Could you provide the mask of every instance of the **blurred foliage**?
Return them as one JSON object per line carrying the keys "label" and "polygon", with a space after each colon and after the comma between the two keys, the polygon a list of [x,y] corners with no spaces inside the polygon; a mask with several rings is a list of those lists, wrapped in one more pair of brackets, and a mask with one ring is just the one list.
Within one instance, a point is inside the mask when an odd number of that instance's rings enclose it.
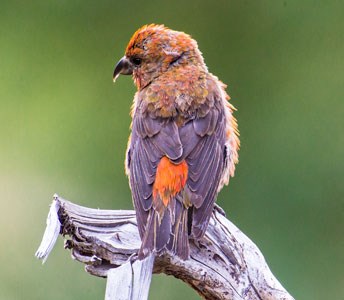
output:
{"label": "blurred foliage", "polygon": [[[82,265],[71,260],[60,239],[44,267],[33,256],[43,233],[48,207],[54,192],[85,206],[116,209],[132,208],[130,193],[123,169],[124,156],[130,124],[129,110],[135,89],[130,78],[122,76],[114,86],[112,80],[113,66],[122,55],[129,38],[137,28],[146,23],[162,23],[174,29],[190,33],[198,42],[210,70],[229,86],[228,90],[236,107],[242,144],[236,176],[220,194],[218,202],[227,212],[228,216],[260,247],[274,274],[296,299],[344,299],[344,242],[343,237],[344,213],[343,155],[344,139],[344,58],[344,1],[285,0],[239,1],[127,1],[10,1],[2,0],[0,6],[0,138],[0,200],[3,213],[0,219],[2,244],[0,252],[0,299],[104,299],[105,280],[92,277],[85,273]],[[198,299],[198,295],[184,284],[170,276],[154,276],[150,299]]]}

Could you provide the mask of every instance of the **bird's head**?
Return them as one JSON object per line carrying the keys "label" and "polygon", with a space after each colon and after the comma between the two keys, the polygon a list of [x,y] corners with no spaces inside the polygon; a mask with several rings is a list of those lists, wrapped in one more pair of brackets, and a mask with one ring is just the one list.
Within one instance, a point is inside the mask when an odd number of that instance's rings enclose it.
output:
{"label": "bird's head", "polygon": [[146,25],[136,31],[130,40],[125,52],[125,56],[118,62],[114,71],[113,78],[114,82],[120,74],[125,75],[132,75],[135,83],[138,89],[142,89],[162,74],[174,68],[191,64],[196,65],[203,69],[206,69],[201,53],[198,49],[197,42],[188,35],[182,32],[172,30],[162,25],[150,24],[152,25]]}

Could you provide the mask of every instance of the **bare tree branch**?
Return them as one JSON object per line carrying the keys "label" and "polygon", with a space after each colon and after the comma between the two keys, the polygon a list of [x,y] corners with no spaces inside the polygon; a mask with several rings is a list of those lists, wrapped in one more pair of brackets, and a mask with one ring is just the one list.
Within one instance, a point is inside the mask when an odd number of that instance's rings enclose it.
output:
{"label": "bare tree branch", "polygon": [[85,270],[93,275],[108,278],[105,300],[122,299],[143,300],[148,298],[149,286],[151,280],[152,268],[154,273],[162,273],[175,276],[188,284],[206,299],[254,300],[259,299],[269,300],[276,299],[290,300],[294,299],[282,286],[271,272],[257,246],[224,216],[223,212],[219,207],[215,208],[205,236],[201,241],[191,241],[190,259],[185,261],[167,254],[155,258],[151,256],[142,262],[137,259],[136,254],[140,246],[140,239],[138,234],[135,215],[134,211],[122,210],[117,211],[93,209],[82,207],[65,200],[55,195],[47,221],[47,227],[41,244],[35,255],[39,258],[45,260],[49,254],[57,238],[56,232],[60,232],[64,236],[69,236],[65,243],[65,248],[71,249],[73,257],[86,265]]}

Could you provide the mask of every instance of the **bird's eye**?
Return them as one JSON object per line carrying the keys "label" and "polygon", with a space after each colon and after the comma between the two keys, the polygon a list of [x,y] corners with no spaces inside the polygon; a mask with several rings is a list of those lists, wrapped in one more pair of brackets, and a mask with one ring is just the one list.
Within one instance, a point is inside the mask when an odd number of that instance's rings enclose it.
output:
{"label": "bird's eye", "polygon": [[140,65],[142,61],[141,58],[135,57],[134,56],[131,60],[131,61],[135,66],[139,66]]}

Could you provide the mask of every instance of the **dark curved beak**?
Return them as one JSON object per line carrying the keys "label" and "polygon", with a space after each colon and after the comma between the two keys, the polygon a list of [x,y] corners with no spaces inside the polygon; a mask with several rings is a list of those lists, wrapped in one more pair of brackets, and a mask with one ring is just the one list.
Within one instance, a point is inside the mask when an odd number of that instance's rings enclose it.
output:
{"label": "dark curved beak", "polygon": [[125,55],[116,65],[115,68],[113,75],[113,81],[114,83],[120,74],[125,75],[131,75],[133,71],[133,68],[131,63],[127,58]]}

